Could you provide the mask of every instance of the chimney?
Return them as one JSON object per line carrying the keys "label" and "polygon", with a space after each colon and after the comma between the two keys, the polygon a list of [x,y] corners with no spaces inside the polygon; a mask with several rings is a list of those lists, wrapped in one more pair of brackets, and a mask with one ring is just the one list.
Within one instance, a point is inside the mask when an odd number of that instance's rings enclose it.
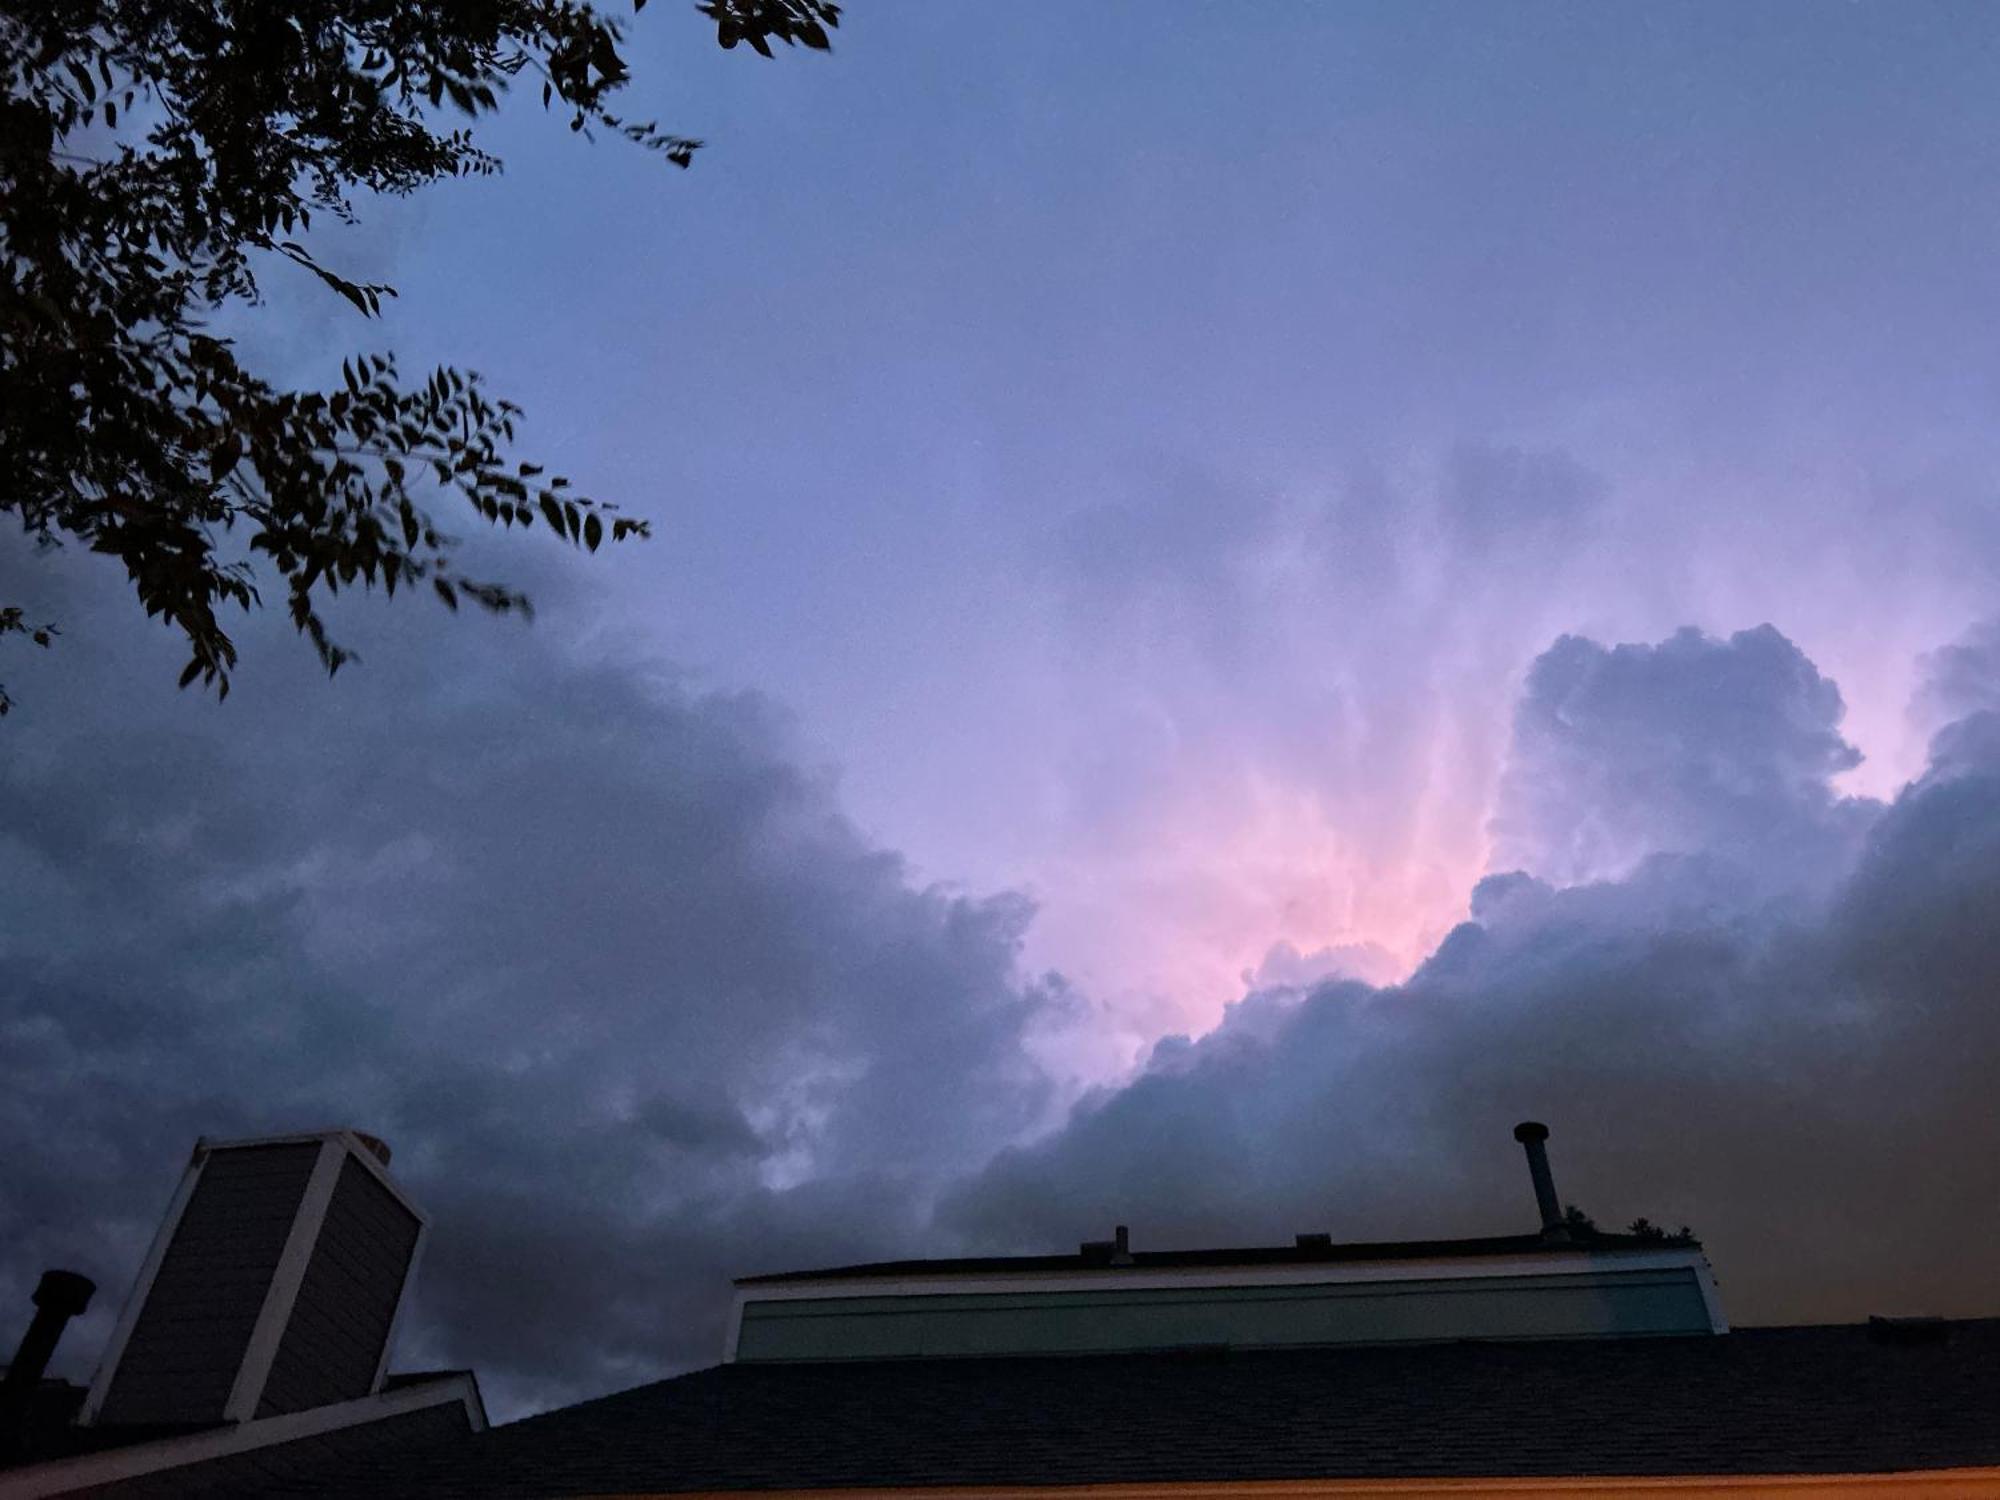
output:
{"label": "chimney", "polygon": [[36,1311],[19,1344],[0,1387],[0,1462],[17,1454],[27,1431],[30,1404],[68,1321],[86,1311],[95,1290],[95,1282],[79,1273],[58,1269],[45,1270],[32,1298]]}
{"label": "chimney", "polygon": [[84,1407],[83,1421],[99,1425],[191,1425],[236,1422],[303,1411],[380,1392],[396,1322],[424,1234],[426,1219],[387,1172],[387,1146],[351,1131],[336,1130],[225,1143],[200,1142],[116,1327]]}
{"label": "chimney", "polygon": [[389,1145],[378,1137],[362,1132],[353,1132],[355,1138],[375,1157],[382,1167],[387,1168],[390,1164],[392,1154]]}
{"label": "chimney", "polygon": [[1546,1125],[1533,1121],[1523,1121],[1514,1128],[1513,1136],[1525,1149],[1541,1222],[1542,1239],[1549,1243],[1568,1243],[1570,1234],[1555,1187],[1545,1145],[1549,1135]]}
{"label": "chimney", "polygon": [[1116,1225],[1114,1232],[1114,1246],[1110,1264],[1122,1266],[1133,1264],[1133,1259],[1129,1246],[1129,1231],[1127,1225]]}

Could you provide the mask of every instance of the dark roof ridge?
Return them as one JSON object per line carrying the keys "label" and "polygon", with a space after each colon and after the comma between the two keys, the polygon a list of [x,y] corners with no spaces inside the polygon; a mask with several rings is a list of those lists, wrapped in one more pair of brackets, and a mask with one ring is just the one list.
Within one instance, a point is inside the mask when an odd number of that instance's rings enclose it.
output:
{"label": "dark roof ridge", "polygon": [[880,1491],[915,1485],[1148,1484],[1225,1480],[1872,1473],[2000,1464],[2000,1318],[1949,1319],[1952,1338],[1906,1347],[1880,1341],[1867,1322],[1762,1326],[1718,1336],[1438,1343],[1243,1350],[1208,1359],[1173,1351],[951,1359],[722,1364],[524,1419],[424,1454],[361,1457],[326,1478],[326,1493],[383,1495],[385,1500],[830,1487]]}
{"label": "dark roof ridge", "polygon": [[[684,1382],[739,1377],[763,1381],[771,1371],[804,1373],[805,1378],[820,1378],[828,1372],[943,1365],[962,1372],[984,1365],[1021,1369],[1039,1363],[1068,1366],[1125,1362],[1186,1362],[1192,1353],[1221,1354],[1217,1346],[1184,1346],[1179,1348],[1061,1353],[972,1355],[788,1362],[718,1363],[696,1367],[556,1408],[534,1412],[489,1429],[495,1435],[593,1410],[612,1407]],[[1443,1349],[1558,1351],[1572,1352],[1683,1343],[1718,1348],[1785,1337],[1824,1339],[1846,1334],[1868,1339],[1874,1319],[1865,1318],[1841,1322],[1734,1325],[1726,1335],[1695,1333],[1650,1336],[1644,1339],[1466,1339],[1339,1345],[1289,1345],[1228,1347],[1228,1359],[1320,1361],[1348,1356],[1366,1359],[1388,1355],[1421,1355]],[[2000,1315],[1924,1320],[1947,1331],[1988,1332],[2000,1340]]]}
{"label": "dark roof ridge", "polygon": [[[495,1436],[566,1419],[574,1414],[617,1407],[684,1383],[736,1378],[767,1380],[772,1372],[791,1372],[812,1380],[845,1371],[944,1365],[962,1373],[983,1365],[1018,1369],[1040,1364],[1071,1366],[1124,1362],[1145,1363],[1186,1362],[1196,1349],[1181,1348],[1018,1355],[923,1356],[845,1361],[721,1363],[699,1366],[570,1404],[527,1414],[489,1429]],[[1583,1351],[1613,1349],[1639,1342],[1655,1348],[1667,1343],[1718,1347],[1793,1337],[1823,1339],[1845,1334],[1867,1339],[1872,1319],[1842,1322],[1736,1325],[1725,1335],[1697,1333],[1652,1336],[1643,1340],[1607,1339],[1467,1339],[1378,1344],[1229,1347],[1228,1359],[1317,1361],[1347,1356],[1365,1359],[1385,1355],[1421,1355],[1443,1349],[1483,1351]],[[1936,1319],[1936,1324],[1947,1331],[1986,1332],[2000,1340],[2000,1315]],[[1198,1352],[1223,1357],[1222,1350],[1203,1346]]]}
{"label": "dark roof ridge", "polygon": [[1699,1249],[1699,1240],[1574,1230],[1568,1241],[1551,1241],[1537,1234],[1412,1241],[1362,1242],[1131,1251],[1129,1264],[1113,1265],[1107,1258],[1082,1252],[1035,1255],[896,1260],[736,1277],[738,1287],[821,1280],[908,1276],[1054,1273],[1061,1272],[1360,1263],[1375,1260],[1472,1258],[1501,1255],[1530,1255]]}

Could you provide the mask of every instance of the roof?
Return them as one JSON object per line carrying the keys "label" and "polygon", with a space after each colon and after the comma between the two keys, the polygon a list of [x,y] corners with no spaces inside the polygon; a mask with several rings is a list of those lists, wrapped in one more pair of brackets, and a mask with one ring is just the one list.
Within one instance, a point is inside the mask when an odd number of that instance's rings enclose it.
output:
{"label": "roof", "polygon": [[0,1473],[0,1493],[10,1500],[81,1493],[141,1500],[189,1493],[279,1495],[347,1455],[388,1451],[413,1445],[433,1450],[449,1439],[484,1430],[486,1418],[478,1387],[470,1372],[433,1372],[407,1377],[370,1396],[247,1421],[199,1426],[90,1426],[65,1428],[59,1443],[25,1455],[31,1461]]}
{"label": "roof", "polygon": [[[1688,1237],[1646,1237],[1579,1229],[1568,1241],[1551,1241],[1538,1234],[1398,1242],[1332,1243],[1321,1237],[1303,1236],[1293,1245],[1177,1250],[1134,1250],[1120,1268],[1179,1269],[1508,1256],[1689,1247],[1697,1242]],[[1068,1254],[889,1261],[736,1278],[735,1285],[745,1287],[839,1279],[1055,1273],[1112,1267],[1112,1242],[1102,1242]]]}
{"label": "roof", "polygon": [[515,1423],[373,1472],[326,1474],[321,1492],[494,1497],[849,1487],[1194,1482],[1209,1480],[1863,1473],[2000,1464],[2000,1320],[1939,1324],[1908,1337],[1880,1338],[1865,1325],[1758,1329],[1707,1337],[1072,1357],[720,1366]]}

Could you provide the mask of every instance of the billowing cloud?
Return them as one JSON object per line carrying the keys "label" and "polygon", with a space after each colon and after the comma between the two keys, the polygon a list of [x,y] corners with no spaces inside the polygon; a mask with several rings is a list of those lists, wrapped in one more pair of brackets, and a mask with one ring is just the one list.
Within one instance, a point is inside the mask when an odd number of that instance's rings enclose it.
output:
{"label": "billowing cloud", "polygon": [[[1090,1093],[1065,1116],[1037,1049],[1050,1027],[1089,1025],[1094,1011],[1059,980],[1020,972],[1028,903],[923,885],[843,819],[833,785],[801,767],[782,717],[757,697],[716,694],[551,635],[464,631],[406,658],[384,624],[361,672],[329,688],[301,674],[217,706],[151,686],[159,662],[70,657],[91,690],[15,723],[0,790],[1,1213],[22,1226],[0,1290],[19,1306],[39,1265],[79,1264],[111,1290],[68,1354],[87,1360],[193,1137],[347,1120],[382,1132],[437,1224],[408,1360],[473,1362],[507,1410],[714,1359],[730,1274],[877,1256],[1060,1246],[1128,1221],[1143,1244],[1447,1234],[1527,1227],[1533,1209],[1507,1126],[1528,1114],[1550,1119],[1564,1195],[1613,1225],[1641,1214],[1703,1233],[1741,1321],[1987,1309],[1975,1246],[2000,1232],[1984,1165],[2000,1147],[1988,1076],[2000,1043],[1989,987],[2000,966],[2000,741],[1982,710],[1941,731],[1934,768],[1889,805],[1839,799],[1827,783],[1848,761],[1835,689],[1774,629],[1617,650],[1565,638],[1529,674],[1500,812],[1525,851],[1567,851],[1592,820],[1621,834],[1616,875],[1572,882],[1551,864],[1487,876],[1462,923],[1403,985],[1348,979],[1380,955],[1272,948],[1258,983],[1206,1035],[1158,1039],[1133,1077]],[[1828,855],[1820,866],[1766,856],[1791,838]],[[31,705],[54,679],[24,678]]]}
{"label": "billowing cloud", "polygon": [[1788,878],[1825,868],[1869,809],[1836,796],[1830,779],[1860,764],[1860,753],[1841,736],[1842,696],[1794,644],[1769,625],[1718,641],[1688,627],[1661,644],[1605,646],[1566,635],[1534,662],[1515,716],[1511,749],[1494,824],[1494,862],[1568,883],[1625,873],[1650,853],[1723,851],[1760,868],[1778,867]]}
{"label": "billowing cloud", "polygon": [[[1767,628],[1720,641],[1683,633],[1656,647],[1612,649],[1566,638],[1536,663],[1518,722],[1506,815],[1519,848],[1560,862],[1592,823],[1630,863],[1616,878],[1565,884],[1523,872],[1496,872],[1473,892],[1471,915],[1405,985],[1377,989],[1351,981],[1252,993],[1209,1035],[1163,1041],[1131,1084],[1091,1095],[1053,1137],[1006,1151],[946,1204],[945,1219],[970,1240],[1040,1246],[1116,1218],[1151,1243],[1266,1239],[1312,1228],[1350,1239],[1529,1228],[1534,1210],[1507,1126],[1527,1115],[1550,1120],[1564,1195],[1614,1226],[1641,1214],[1704,1234],[1737,1317],[1747,1321],[1989,1311],[1991,1291],[1976,1247],[2000,1232],[1987,1164],[2000,1149],[2000,1114],[1989,1102],[2000,1027],[1991,987],[2000,970],[2000,740],[1969,720],[1939,738],[1953,753],[1888,806],[1840,801],[1826,781],[1848,763],[1835,691],[1784,637]],[[1830,872],[1805,868],[1793,842],[1839,854]]]}
{"label": "billowing cloud", "polygon": [[1519,667],[1571,617],[1556,612],[1602,536],[1608,483],[1561,447],[1460,442],[1396,465],[1342,464],[1333,476],[1262,486],[1196,472],[1120,478],[1074,512],[1053,547],[1048,587],[1073,641],[1049,670],[1073,686],[1036,752],[1061,762],[1061,823],[1032,876],[1047,908],[1033,941],[1099,994],[1126,985],[1165,1000],[1113,996],[1120,1008],[1158,1024],[1208,1025],[1237,974],[1257,970],[1274,941],[1301,953],[1372,954],[1364,964],[1327,965],[1368,979],[1404,975],[1449,927],[1484,856],[1483,827]]}
{"label": "billowing cloud", "polygon": [[[804,1259],[921,1250],[916,1223],[926,1190],[1042,1119],[1050,1098],[1024,1043],[1041,1013],[1061,1010],[1060,986],[1016,971],[1028,902],[922,885],[845,821],[829,779],[800,766],[782,717],[757,696],[710,693],[613,656],[571,654],[554,634],[417,617],[358,620],[363,666],[326,685],[291,642],[252,634],[249,672],[278,657],[286,681],[248,680],[225,705],[172,691],[171,659],[94,657],[129,624],[72,607],[60,655],[23,663],[0,779],[0,1215],[11,1226],[2,1305],[18,1307],[41,1264],[72,1264],[106,1281],[100,1308],[67,1351],[74,1363],[102,1332],[194,1137],[345,1123],[382,1134],[436,1226],[411,1356],[475,1364],[506,1404],[602,1387],[719,1354],[728,1275]],[[399,651],[401,629],[426,631],[421,653]]]}

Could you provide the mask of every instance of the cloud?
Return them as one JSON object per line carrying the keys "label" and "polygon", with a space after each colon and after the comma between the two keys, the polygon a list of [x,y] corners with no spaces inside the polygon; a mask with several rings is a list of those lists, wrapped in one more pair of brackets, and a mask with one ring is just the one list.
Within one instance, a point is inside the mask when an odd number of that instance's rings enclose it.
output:
{"label": "cloud", "polygon": [[1920,662],[1921,674],[1913,708],[1933,729],[1978,711],[2000,709],[2000,621],[1983,621],[1964,634],[1961,638],[1924,656]]}
{"label": "cloud", "polygon": [[719,1355],[730,1274],[850,1254],[917,1253],[924,1195],[1044,1117],[1051,1096],[1025,1040],[1060,988],[1018,972],[1028,902],[920,884],[844,819],[832,781],[800,765],[784,717],[756,695],[707,692],[607,650],[579,652],[547,624],[530,631],[406,610],[364,611],[351,622],[364,663],[329,686],[297,645],[252,626],[245,679],[226,704],[174,692],[171,642],[111,654],[131,622],[91,614],[86,590],[71,598],[63,657],[25,663],[0,780],[0,1220],[15,1226],[0,1305],[20,1307],[40,1265],[75,1264],[106,1285],[92,1323],[70,1337],[71,1368],[93,1352],[195,1137],[349,1123],[389,1139],[399,1172],[434,1218],[413,1345],[403,1358],[476,1364],[503,1407],[599,1389]]}
{"label": "cloud", "polygon": [[1245,971],[1243,979],[1246,989],[1254,991],[1280,987],[1302,987],[1333,978],[1349,978],[1381,983],[1392,981],[1399,969],[1394,955],[1375,943],[1327,945],[1304,953],[1287,940],[1273,944],[1254,971]]}
{"label": "cloud", "polygon": [[[2000,1233],[1986,1168],[2000,1142],[1989,1091],[2000,1021],[1987,997],[2000,964],[2000,740],[1979,711],[1940,732],[1934,767],[1888,805],[1841,800],[1827,782],[1848,760],[1835,689],[1774,629],[1625,649],[1563,639],[1528,677],[1502,812],[1541,870],[1499,870],[1472,891],[1469,915],[1404,985],[1345,978],[1377,955],[1270,946],[1262,980],[1205,1035],[1159,1038],[1131,1078],[1095,1089],[1063,1117],[1036,1038],[1094,1012],[1059,980],[1021,971],[1029,903],[921,884],[843,818],[833,783],[801,765],[782,715],[755,695],[720,694],[558,635],[370,615],[364,670],[329,687],[300,670],[216,705],[171,691],[172,646],[109,655],[85,611],[62,666],[35,661],[0,783],[0,1212],[21,1226],[0,1292],[18,1307],[40,1265],[73,1263],[102,1277],[108,1294],[66,1351],[73,1369],[95,1349],[192,1138],[344,1120],[382,1133],[436,1224],[406,1363],[472,1362],[504,1410],[613,1387],[717,1356],[730,1275],[888,1255],[1061,1246],[1129,1221],[1142,1244],[1258,1241],[1312,1228],[1348,1238],[1491,1232],[1533,1223],[1510,1123],[1547,1117],[1564,1195],[1613,1225],[1640,1214],[1703,1233],[1739,1321],[1990,1310],[1975,1248]],[[1553,866],[1582,826],[1609,828],[1628,868],[1572,882]]]}
{"label": "cloud", "polygon": [[2000,755],[2000,621],[1988,620],[1975,625],[1954,642],[1924,655],[1919,661],[1919,680],[1908,711],[1911,722],[1930,736],[1929,753],[1933,775],[1948,774],[1959,766],[1979,766]]}
{"label": "cloud", "polygon": [[1515,715],[1511,748],[1493,823],[1495,865],[1523,868],[1565,883],[1623,874],[1650,853],[1720,851],[1791,877],[1826,863],[1871,810],[1834,794],[1831,778],[1860,764],[1860,753],[1840,735],[1841,694],[1790,641],[1768,624],[1719,641],[1687,627],[1658,645],[1605,646],[1567,635],[1535,660]]}
{"label": "cloud", "polygon": [[[1349,465],[1333,479],[1227,482],[1202,472],[1113,481],[1049,540],[1051,614],[1068,632],[1049,676],[1072,687],[1034,750],[1060,766],[1058,809],[1032,873],[1047,910],[1033,938],[1036,950],[1148,1025],[1207,1025],[1235,979],[1280,941],[1301,952],[1380,949],[1365,978],[1406,973],[1448,927],[1484,857],[1483,824],[1519,667],[1569,618],[1570,581],[1598,543],[1606,517],[1607,482],[1561,448],[1462,442],[1394,466]],[[1162,1004],[1111,992],[1126,985],[1166,999]]]}
{"label": "cloud", "polygon": [[[2000,1024],[1990,993],[2000,964],[2000,737],[1940,739],[1965,748],[1884,806],[1846,806],[1825,784],[1851,757],[1837,734],[1838,696],[1789,642],[1768,627],[1721,642],[1686,633],[1653,647],[1615,649],[1566,638],[1536,663],[1517,725],[1509,812],[1522,847],[1561,857],[1592,819],[1638,859],[1615,878],[1564,884],[1519,871],[1492,875],[1472,895],[1472,914],[1405,985],[1377,988],[1350,981],[1250,995],[1209,1035],[1163,1041],[1133,1082],[1086,1097],[1059,1133],[1006,1151],[948,1198],[942,1219],[969,1241],[1046,1247],[1118,1219],[1143,1243],[1243,1242],[1317,1229],[1354,1239],[1529,1229],[1534,1209],[1508,1126],[1526,1116],[1549,1120],[1564,1195],[1612,1226],[1640,1215],[1702,1232],[1738,1320],[1764,1322],[1896,1312],[1990,1313],[1991,1289],[1978,1248],[2000,1234],[2000,1206],[1986,1186],[2000,1131],[1990,1095]],[[1844,838],[1832,876],[1765,846]]]}
{"label": "cloud", "polygon": [[1604,480],[1565,451],[1466,443],[1458,445],[1451,454],[1439,492],[1439,526],[1455,549],[1489,562],[1497,549],[1512,549],[1548,562],[1590,535],[1609,490]]}

